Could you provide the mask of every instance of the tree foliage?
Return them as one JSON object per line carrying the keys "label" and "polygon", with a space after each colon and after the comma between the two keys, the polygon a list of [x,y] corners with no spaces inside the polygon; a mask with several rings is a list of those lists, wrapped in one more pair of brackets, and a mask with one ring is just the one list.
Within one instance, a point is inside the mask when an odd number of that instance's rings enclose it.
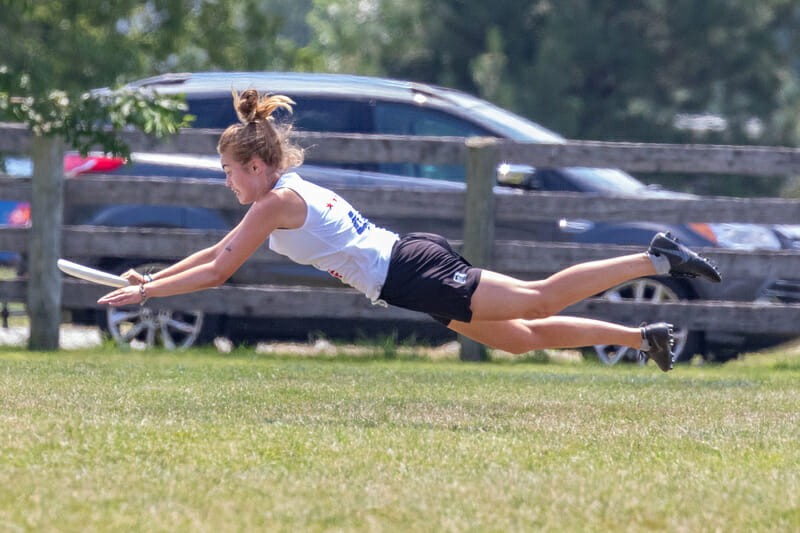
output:
{"label": "tree foliage", "polygon": [[[800,146],[800,16],[800,7],[795,0],[708,0],[700,3],[692,0],[492,0],[406,0],[402,3],[385,0],[316,0],[308,19],[314,34],[311,44],[328,70],[383,75],[458,88],[483,97],[571,138],[652,142],[687,142]],[[668,185],[698,192],[721,194],[776,194],[782,182],[750,179],[706,180],[699,175],[658,177]]]}
{"label": "tree foliage", "polygon": [[[440,0],[436,2],[410,0],[400,3],[378,0],[316,0],[309,21],[315,30],[315,43],[329,69],[394,76],[456,87],[480,95],[531,118],[571,138],[676,142],[691,140],[738,143],[799,144],[797,64],[793,64],[800,10],[792,0],[710,0],[700,3],[690,0],[527,0]],[[682,114],[721,116],[726,122],[725,130],[678,130],[675,118]]]}
{"label": "tree foliage", "polygon": [[[212,70],[295,70],[358,73],[440,84],[477,94],[572,138],[664,142],[698,142],[800,145],[800,8],[795,0],[637,0],[436,0],[227,0],[102,0],[0,0],[0,63],[7,69],[0,81],[0,115],[10,116],[14,98],[33,98],[45,108],[29,112],[26,121],[86,101],[87,90],[164,72]],[[164,132],[166,124],[143,112],[137,120]],[[118,109],[141,109],[129,97]],[[85,117],[73,123],[91,124]]]}
{"label": "tree foliage", "polygon": [[291,40],[279,35],[287,16],[285,10],[274,10],[272,4],[256,0],[148,0],[144,2],[129,0],[106,1],[76,0],[0,0],[0,31],[6,38],[0,41],[0,58],[10,71],[27,74],[30,78],[29,90],[35,92],[55,88],[69,92],[87,90],[95,87],[115,84],[139,77],[177,70],[259,70],[295,68],[297,60],[313,66],[313,60],[298,50]]}
{"label": "tree foliage", "polygon": [[423,79],[431,75],[427,68],[437,51],[430,49],[427,20],[424,3],[419,0],[400,2],[389,0],[315,0],[307,19],[312,31],[311,46],[321,58],[323,68],[329,71]]}
{"label": "tree foliage", "polygon": [[0,117],[26,123],[35,135],[61,135],[67,143],[84,155],[93,147],[100,146],[104,152],[128,157],[129,147],[119,139],[115,132],[128,126],[132,126],[146,133],[161,137],[176,133],[179,128],[188,125],[193,117],[187,114],[188,108],[180,98],[164,96],[138,89],[124,89],[88,92],[75,98],[65,91],[53,89],[38,97],[9,97],[8,93],[18,89],[24,92],[29,83],[27,75],[13,76],[4,67],[0,67]]}
{"label": "tree foliage", "polygon": [[0,32],[4,37],[0,42],[0,119],[25,121],[38,134],[61,134],[75,147],[83,151],[93,144],[100,144],[105,150],[124,154],[127,148],[116,138],[112,130],[129,125],[157,135],[167,134],[186,124],[185,107],[176,99],[134,90],[90,91],[97,87],[118,86],[127,81],[168,71],[227,69],[234,70],[292,68],[299,64],[314,68],[314,59],[287,39],[279,36],[284,18],[269,9],[269,5],[257,0],[238,0],[227,2],[212,0],[149,0],[145,2],[126,0],[96,2],[88,0],[0,0]]}

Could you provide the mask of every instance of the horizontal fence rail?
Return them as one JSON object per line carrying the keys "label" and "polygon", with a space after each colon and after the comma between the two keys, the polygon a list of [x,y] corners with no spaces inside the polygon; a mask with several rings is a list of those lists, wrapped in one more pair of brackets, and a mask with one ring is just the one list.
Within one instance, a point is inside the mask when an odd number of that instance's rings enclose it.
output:
{"label": "horizontal fence rail", "polygon": [[793,148],[749,146],[682,145],[601,142],[595,141],[570,141],[563,144],[516,144],[508,142],[501,143],[500,154],[502,160],[518,162],[535,162],[538,167],[559,167],[578,166],[608,168],[620,168],[630,172],[675,172],[736,174],[756,176],[783,176],[800,172],[800,150]]}
{"label": "horizontal fence rail", "polygon": [[[159,228],[117,228],[86,226],[66,226],[62,234],[64,255],[70,257],[93,258],[113,257],[173,260],[185,257],[193,252],[213,245],[223,237],[226,232],[215,230],[194,230]],[[577,263],[609,258],[643,251],[642,247],[632,246],[516,241],[495,241],[491,267],[498,271],[534,275],[546,275]],[[725,276],[733,278],[770,277],[789,279],[800,279],[800,253],[785,250],[748,252],[714,248],[698,250],[718,264]],[[0,233],[0,250],[27,251],[29,228],[1,228]],[[270,250],[263,244],[247,263],[291,264],[290,260]],[[452,242],[459,250],[463,244],[459,241]]]}
{"label": "horizontal fence rail", "polygon": [[[800,222],[800,201],[780,198],[743,198],[721,197],[665,198],[616,197],[582,193],[510,191],[496,187],[496,222],[519,222],[557,220],[564,218],[584,218],[597,222],[620,221],[644,221],[666,223],[708,222],[715,223],[796,224]],[[110,200],[119,205],[142,204],[187,206],[244,211],[221,180],[183,178],[139,177],[93,175],[65,180],[65,193],[71,205],[108,204]],[[463,218],[465,192],[377,188],[366,190],[357,188],[339,187],[336,191],[367,216],[387,213],[387,206],[391,206],[390,212],[396,217]],[[18,178],[0,175],[0,186],[4,200],[29,201],[31,193],[30,178]]]}
{"label": "horizontal fence rail", "polygon": [[[363,294],[351,289],[294,287],[290,286],[235,286],[227,285],[200,292],[148,301],[148,307],[155,309],[201,310],[208,313],[267,318],[323,318],[340,317],[365,320],[421,321],[430,320],[426,315],[394,307],[372,306]],[[707,301],[672,302],[656,304],[612,302],[600,299],[589,299],[566,308],[562,314],[589,317],[599,317],[633,325],[642,320],[671,322],[678,326],[699,330],[710,329],[743,333],[757,333],[781,335],[795,335],[800,317],[800,305]],[[64,279],[64,300],[78,308],[102,308],[95,301],[111,289],[86,282]],[[0,300],[17,301],[24,298],[26,287],[25,279],[0,283]],[[728,324],[728,328],[720,329],[720,322]]]}
{"label": "horizontal fence rail", "polygon": [[[499,160],[545,167],[579,166],[605,168],[619,168],[633,172],[678,172],[736,174],[759,176],[780,176],[800,174],[800,149],[784,147],[699,145],[679,145],[585,141],[566,141],[562,143],[517,143],[507,140],[497,140]],[[300,145],[306,148],[310,158],[334,162],[406,162],[413,161],[427,164],[462,162],[466,159],[466,147],[463,138],[412,136],[343,134],[296,132],[295,137]],[[136,131],[119,131],[120,137],[137,151],[163,153],[214,154],[221,130],[197,129],[182,129],[179,134],[166,139],[157,139]],[[26,153],[30,151],[32,135],[23,124],[0,123],[0,151],[15,153]]]}

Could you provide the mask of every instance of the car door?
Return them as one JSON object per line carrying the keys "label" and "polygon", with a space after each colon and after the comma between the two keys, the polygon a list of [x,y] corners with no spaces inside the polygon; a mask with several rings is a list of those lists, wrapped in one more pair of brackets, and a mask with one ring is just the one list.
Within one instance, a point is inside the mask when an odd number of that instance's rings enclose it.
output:
{"label": "car door", "polygon": [[[377,102],[375,110],[376,133],[391,134],[465,137],[476,136],[498,136],[485,127],[439,110],[399,103]],[[379,171],[412,176],[443,180],[465,182],[466,170],[464,164],[423,164],[411,162],[407,163],[391,163],[379,164]],[[497,222],[495,234],[497,239],[510,240],[552,240],[557,232],[557,221],[535,221],[522,224]]]}
{"label": "car door", "polygon": [[[463,137],[492,135],[488,130],[478,125],[435,109],[425,108],[408,104],[378,101],[374,107],[375,134],[386,134],[422,136],[440,136]],[[393,174],[461,182],[465,181],[465,168],[463,164],[425,164],[414,162],[405,163],[382,163],[377,166],[379,171]]]}

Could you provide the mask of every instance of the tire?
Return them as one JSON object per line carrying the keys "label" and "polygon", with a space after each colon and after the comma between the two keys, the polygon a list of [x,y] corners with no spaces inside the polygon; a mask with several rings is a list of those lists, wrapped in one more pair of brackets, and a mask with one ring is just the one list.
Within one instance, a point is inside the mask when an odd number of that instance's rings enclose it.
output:
{"label": "tire", "polygon": [[[603,293],[601,297],[613,301],[627,301],[647,303],[675,302],[690,299],[688,290],[682,285],[675,282],[654,278],[639,278],[619,285]],[[699,350],[701,346],[702,333],[681,328],[675,328],[674,332],[675,342],[674,350],[675,354],[675,362],[682,362],[689,361]],[[612,365],[623,359],[633,361],[638,360],[638,350],[632,349],[628,347],[612,345],[596,345],[594,349],[599,359],[605,364]]]}
{"label": "tire", "polygon": [[[206,314],[203,310],[179,311],[165,309],[155,310],[145,305],[125,308],[112,307],[99,311],[97,317],[98,327],[120,345],[138,344],[145,347],[162,347],[166,349],[185,349],[213,341],[220,329],[220,317]],[[135,267],[140,272],[150,269],[157,270],[165,265],[149,263]]]}

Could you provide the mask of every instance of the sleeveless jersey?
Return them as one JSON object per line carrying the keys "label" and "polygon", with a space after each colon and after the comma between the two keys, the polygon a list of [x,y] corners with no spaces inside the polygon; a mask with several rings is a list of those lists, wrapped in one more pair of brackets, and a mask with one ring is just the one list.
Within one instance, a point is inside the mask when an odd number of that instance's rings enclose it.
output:
{"label": "sleeveless jersey", "polygon": [[311,265],[328,273],[365,294],[373,302],[377,301],[386,278],[393,246],[399,238],[397,234],[376,226],[366,219],[344,199],[329,190],[304,180],[296,173],[288,173],[281,176],[273,189],[288,188],[298,194],[305,202],[307,209],[306,222],[298,229],[275,229],[269,237],[269,249],[288,257],[296,263]]}

